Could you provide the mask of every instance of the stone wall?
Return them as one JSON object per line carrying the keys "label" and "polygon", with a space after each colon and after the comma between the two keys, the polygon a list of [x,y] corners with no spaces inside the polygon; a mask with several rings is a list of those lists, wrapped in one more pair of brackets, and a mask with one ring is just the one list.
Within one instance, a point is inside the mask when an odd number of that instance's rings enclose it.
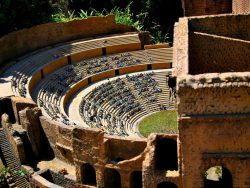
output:
{"label": "stone wall", "polygon": [[[178,140],[178,136],[177,135],[157,134],[151,134],[148,139],[146,151],[145,149],[145,159],[143,162],[143,187],[146,188],[156,188],[159,183],[163,182],[167,182],[175,184],[178,187],[182,187],[181,176],[181,160],[180,156],[181,156],[180,144]],[[159,151],[163,153],[166,152],[166,155],[170,155],[175,152],[178,156],[178,158],[176,158],[177,166],[178,166],[175,170],[159,169],[157,160],[159,160]],[[176,151],[171,150],[171,148],[166,145],[164,148],[159,148],[157,152],[157,145],[163,140],[169,140],[176,141]],[[165,155],[164,157],[164,161],[168,163],[168,159]],[[169,163],[173,163],[172,161]],[[165,164],[161,164],[159,165],[163,165]]]}
{"label": "stone wall", "polygon": [[250,15],[218,15],[216,16],[209,16],[186,18],[181,18],[174,28],[175,32],[173,54],[173,75],[178,76],[189,74],[200,74],[210,72],[228,72],[247,71],[249,70],[249,66],[247,62],[249,62],[249,55],[250,37],[249,32],[250,24]]}
{"label": "stone wall", "polygon": [[173,55],[173,70],[172,75],[174,76],[184,75],[188,73],[188,63],[185,62],[188,62],[188,47],[189,43],[188,38],[188,19],[186,18],[180,18],[178,23],[175,24],[174,31],[174,36]]}
{"label": "stone wall", "polygon": [[40,171],[32,176],[32,181],[33,185],[40,188],[49,187],[57,188],[61,187],[68,188],[66,187],[74,188],[78,188],[83,187],[75,182],[75,181],[65,177],[64,175],[54,171],[47,169],[44,170]]}
{"label": "stone wall", "polygon": [[205,33],[215,35],[227,37],[240,39],[245,40],[250,40],[250,15],[236,15],[230,14],[232,15],[225,15],[205,16],[199,17],[189,18],[188,25],[189,23],[189,31]]}
{"label": "stone wall", "polygon": [[17,124],[20,124],[19,110],[20,111],[28,107],[34,108],[32,107],[37,107],[37,105],[33,100],[29,98],[15,97],[11,97],[13,112],[14,110],[15,119]]}
{"label": "stone wall", "polygon": [[233,188],[246,188],[250,186],[249,182],[250,172],[249,164],[250,164],[249,154],[250,148],[248,141],[250,134],[250,127],[248,126],[250,122],[249,115],[236,115],[234,116],[223,116],[191,117],[193,118],[184,117],[179,119],[179,133],[182,149],[182,156],[183,174],[182,172],[183,187],[193,187],[200,188],[204,187],[204,179],[206,170],[213,166],[220,165],[227,168],[231,172],[233,180]]}
{"label": "stone wall", "polygon": [[248,0],[233,0],[233,13],[235,14],[250,13],[250,1]]}
{"label": "stone wall", "polygon": [[250,54],[250,41],[244,41],[242,40],[216,36],[208,34],[194,32],[189,34],[189,74],[215,73],[216,72],[241,72],[250,71],[250,67],[249,64],[250,60],[250,56],[245,54]]}
{"label": "stone wall", "polygon": [[13,150],[16,157],[21,163],[25,163],[27,158],[25,151],[24,144],[21,138],[15,130],[14,130],[7,114],[3,114],[2,116],[2,120],[1,122],[2,126],[5,131],[8,141],[11,145]]}
{"label": "stone wall", "polygon": [[107,138],[106,147],[106,154],[108,157],[110,162],[111,161],[117,162],[117,159],[120,159],[122,161],[131,159],[139,155],[143,152],[146,147],[146,140],[144,139],[132,139],[122,138],[111,136],[105,136],[106,140]]}
{"label": "stone wall", "polygon": [[53,150],[55,157],[59,158],[59,159],[68,163],[73,164],[73,158],[72,154],[73,150],[72,145],[72,135],[73,127],[69,126],[63,125],[55,121],[49,119],[43,116],[40,116],[40,118],[41,126],[47,138],[51,148]]}
{"label": "stone wall", "polygon": [[211,74],[192,76],[187,76],[183,79],[179,79],[178,88],[178,113],[181,115],[187,115],[220,114],[244,114],[250,113],[250,89],[249,84],[250,80],[249,73],[226,73],[222,74],[214,73],[216,74]]}
{"label": "stone wall", "polygon": [[210,0],[182,0],[183,7],[184,11],[184,16],[192,16],[209,15],[218,14],[231,13],[232,11],[232,0],[218,0],[214,1]]}
{"label": "stone wall", "polygon": [[114,16],[110,15],[111,16],[99,17],[91,17],[87,19],[70,21],[71,22],[59,23],[51,23],[35,26],[31,28],[18,31],[9,34],[0,38],[0,63],[1,65],[5,62],[16,58],[35,50],[42,48],[59,43],[82,38],[92,37],[111,34],[127,32],[131,31],[135,31],[135,29],[126,25],[116,24],[115,21]]}
{"label": "stone wall", "polygon": [[[177,25],[177,29],[176,36],[180,36],[189,41],[186,50],[182,43],[177,41],[174,51],[180,50],[181,57],[179,60],[175,55],[174,63],[183,67],[176,69],[181,70],[189,67],[187,72],[179,71],[177,75],[178,112],[179,116],[178,123],[181,159],[181,172],[182,186],[200,188],[205,187],[205,176],[206,172],[210,167],[217,166],[221,166],[227,169],[232,177],[233,188],[244,188],[249,187],[249,177],[250,149],[247,141],[250,133],[249,126],[250,120],[249,116],[250,112],[249,62],[249,29],[250,19],[249,15],[221,15],[219,16],[214,16],[187,18],[189,20],[183,25]],[[183,35],[178,34],[178,30],[188,26],[188,31]]]}
{"label": "stone wall", "polygon": [[38,157],[42,152],[43,151],[45,152],[45,150],[43,150],[43,141],[40,122],[39,119],[39,118],[42,114],[40,109],[39,108],[29,109],[31,108],[27,108],[19,112],[20,119],[20,123],[21,123],[23,129],[27,131],[27,135],[30,143],[32,143],[31,146],[35,157]]}

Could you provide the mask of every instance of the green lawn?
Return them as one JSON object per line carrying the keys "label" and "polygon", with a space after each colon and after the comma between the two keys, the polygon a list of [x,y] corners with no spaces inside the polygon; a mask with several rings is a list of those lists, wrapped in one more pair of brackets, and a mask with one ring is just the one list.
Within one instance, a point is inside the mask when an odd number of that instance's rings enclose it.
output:
{"label": "green lawn", "polygon": [[177,112],[175,111],[162,111],[158,112],[148,116],[141,121],[139,125],[139,130],[141,134],[145,137],[149,137],[147,136],[151,133],[177,133]]}

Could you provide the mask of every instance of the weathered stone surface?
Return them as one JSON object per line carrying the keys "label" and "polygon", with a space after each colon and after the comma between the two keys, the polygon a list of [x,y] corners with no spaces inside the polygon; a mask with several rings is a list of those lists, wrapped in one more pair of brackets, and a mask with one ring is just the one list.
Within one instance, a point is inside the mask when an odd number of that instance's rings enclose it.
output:
{"label": "weathered stone surface", "polygon": [[214,116],[210,117],[184,118],[179,119],[179,134],[181,143],[182,157],[182,168],[183,172],[182,176],[183,180],[183,187],[203,187],[204,174],[211,166],[221,165],[229,170],[233,176],[233,187],[247,187],[244,185],[249,185],[248,179],[249,175],[249,167],[250,161],[248,155],[250,149],[247,138],[249,137],[250,131],[248,126],[250,122],[249,115],[242,116],[228,117],[219,117]]}
{"label": "weathered stone surface", "polygon": [[[63,23],[51,23],[35,26],[31,28],[18,31],[9,34],[1,38],[0,39],[0,64],[13,58],[16,58],[29,52],[45,47],[62,42],[84,38],[110,34],[127,32],[131,31],[135,31],[135,29],[126,25],[118,24],[115,23],[114,15],[109,16],[101,17],[91,17],[87,19],[77,20],[72,21]],[[15,43],[15,45],[12,44]]]}
{"label": "weathered stone surface", "polygon": [[37,107],[37,105],[33,100],[29,98],[17,97],[11,97],[13,111],[14,111],[15,118],[17,123],[20,124],[20,122],[19,111],[20,111],[26,108],[27,107],[34,108],[32,107]]}
{"label": "weathered stone surface", "polygon": [[[178,161],[178,166],[179,166],[177,171],[164,170],[160,170],[156,168],[156,162],[157,158],[156,151],[156,144],[162,139],[170,139],[177,140],[177,135],[157,134],[151,134],[148,138],[147,146],[145,152],[145,159],[143,162],[143,187],[146,188],[157,187],[158,184],[164,181],[171,182],[178,186],[178,187],[182,187],[181,181],[180,168],[180,162],[181,164],[180,158],[177,159]],[[178,156],[180,157],[180,146],[178,143]],[[165,151],[169,148],[164,148]]]}
{"label": "weathered stone surface", "polygon": [[34,108],[32,109],[28,107],[21,111],[19,111],[20,123],[22,126],[27,132],[28,137],[31,144],[32,149],[35,156],[38,157],[40,152],[42,151],[43,138],[42,137],[41,127],[40,123],[39,118],[42,114],[41,110],[38,108]]}

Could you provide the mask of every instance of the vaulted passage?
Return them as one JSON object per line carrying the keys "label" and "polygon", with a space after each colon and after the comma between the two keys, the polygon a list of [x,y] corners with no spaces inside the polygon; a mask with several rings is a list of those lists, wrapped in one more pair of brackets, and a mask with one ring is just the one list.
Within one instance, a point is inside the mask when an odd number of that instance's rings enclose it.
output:
{"label": "vaulted passage", "polygon": [[142,172],[140,171],[135,171],[131,173],[130,180],[130,188],[142,188]]}
{"label": "vaulted passage", "polygon": [[12,106],[11,99],[9,98],[1,98],[0,101],[0,123],[1,121],[1,117],[5,112],[9,117],[10,121],[13,123],[15,122],[15,118],[14,113]]}
{"label": "vaulted passage", "polygon": [[96,174],[95,170],[90,164],[86,163],[87,164],[83,164],[82,168],[83,184],[92,185],[96,185]]}
{"label": "vaulted passage", "polygon": [[204,187],[205,188],[231,188],[233,187],[232,178],[231,172],[227,169],[221,166],[215,166],[208,169],[205,174]]}
{"label": "vaulted passage", "polygon": [[162,182],[156,186],[158,187],[156,188],[178,188],[174,183],[168,182]]}
{"label": "vaulted passage", "polygon": [[120,175],[118,171],[114,169],[110,169],[106,168],[104,172],[104,182],[105,188],[121,188],[121,179]]}
{"label": "vaulted passage", "polygon": [[177,144],[176,140],[164,138],[163,138],[159,140],[156,145],[156,168],[159,170],[178,170],[178,159]]}

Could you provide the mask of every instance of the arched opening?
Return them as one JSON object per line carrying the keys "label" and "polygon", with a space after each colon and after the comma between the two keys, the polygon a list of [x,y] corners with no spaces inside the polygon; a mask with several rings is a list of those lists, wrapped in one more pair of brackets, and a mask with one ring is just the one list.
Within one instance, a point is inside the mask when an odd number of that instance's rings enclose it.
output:
{"label": "arched opening", "polygon": [[174,183],[168,182],[162,182],[158,184],[157,187],[158,188],[178,188]]}
{"label": "arched opening", "polygon": [[178,170],[178,157],[177,144],[176,140],[164,138],[162,138],[157,142],[156,147],[156,168],[159,170]]}
{"label": "arched opening", "polygon": [[113,160],[117,163],[125,160],[125,159],[121,157],[117,157],[117,158]]}
{"label": "arched opening", "polygon": [[105,188],[121,188],[121,178],[119,172],[117,170],[113,169],[106,168],[104,172],[104,182]]}
{"label": "arched opening", "polygon": [[131,173],[130,180],[130,188],[142,188],[142,172],[140,171],[135,171]]}
{"label": "arched opening", "polygon": [[221,166],[215,166],[208,169],[205,174],[204,187],[205,188],[232,188],[233,186],[232,180],[232,176],[229,170]]}
{"label": "arched opening", "polygon": [[85,164],[83,164],[82,167],[82,174],[83,184],[92,185],[96,185],[96,174],[95,170],[92,165],[91,165],[87,163]]}
{"label": "arched opening", "polygon": [[0,128],[1,126],[1,117],[5,112],[9,117],[9,119],[11,123],[15,123],[15,118],[14,111],[13,111],[11,98],[1,98],[0,101]]}

